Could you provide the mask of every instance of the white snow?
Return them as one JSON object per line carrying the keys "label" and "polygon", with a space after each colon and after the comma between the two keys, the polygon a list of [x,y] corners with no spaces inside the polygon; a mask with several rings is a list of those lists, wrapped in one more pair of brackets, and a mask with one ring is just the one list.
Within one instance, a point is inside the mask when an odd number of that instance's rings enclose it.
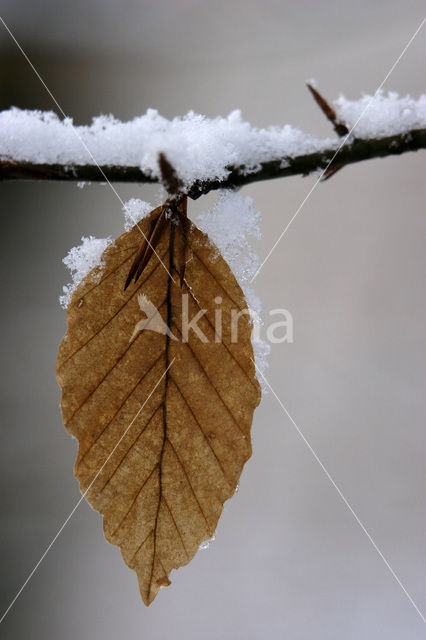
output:
{"label": "white snow", "polygon": [[261,235],[260,229],[261,215],[254,207],[253,199],[249,197],[242,197],[238,192],[226,191],[220,191],[218,200],[210,211],[199,215],[196,222],[198,227],[207,234],[220,251],[222,256],[231,268],[241,287],[252,278],[259,266],[259,259],[251,247],[249,237],[260,239]]}
{"label": "white snow", "polygon": [[112,238],[98,239],[92,236],[88,237],[82,237],[82,244],[71,249],[63,261],[71,273],[72,278],[72,282],[63,287],[63,294],[59,299],[61,306],[66,310],[74,291],[86,275],[97,266],[101,267],[93,274],[94,281],[100,277],[102,270],[101,257],[103,252],[112,242]]}
{"label": "white snow", "polygon": [[[268,365],[267,360],[271,347],[260,335],[263,322],[261,318],[261,302],[248,283],[259,267],[259,260],[250,243],[252,238],[261,239],[260,225],[261,216],[254,206],[252,198],[244,197],[234,191],[219,191],[218,200],[210,212],[199,214],[196,222],[198,227],[210,237],[233,272],[244,293],[248,307],[251,311],[253,324],[252,339],[255,363],[258,369],[264,374]],[[61,306],[66,309],[74,291],[86,275],[97,266],[101,267],[93,273],[95,283],[102,273],[101,256],[105,249],[113,242],[111,238],[99,239],[91,237],[82,237],[82,244],[72,248],[63,260],[72,275],[72,282],[63,288],[63,295],[59,298]],[[139,199],[133,198],[124,204],[125,229],[129,230],[136,222],[147,216],[152,209],[150,204]],[[256,375],[264,392],[266,388],[262,376]]]}
{"label": "white snow", "polygon": [[331,139],[325,141],[304,133],[290,126],[257,129],[242,119],[240,111],[233,111],[227,118],[219,117],[210,119],[190,111],[186,116],[168,120],[152,109],[128,122],[120,122],[112,116],[101,116],[94,118],[90,126],[72,126],[72,119],[61,120],[52,112],[28,111],[12,108],[0,113],[0,158],[33,163],[74,165],[94,164],[93,158],[100,165],[138,166],[149,175],[159,177],[158,154],[164,152],[185,185],[189,186],[197,179],[224,179],[229,173],[226,167],[230,165],[245,166],[245,172],[254,172],[262,161],[317,151],[332,146],[335,141]]}
{"label": "white snow", "polygon": [[[101,115],[95,118],[89,126],[73,126],[71,118],[61,119],[52,112],[21,110],[15,107],[0,113],[0,158],[25,162],[53,164],[93,164],[93,157],[99,165],[139,166],[147,174],[159,177],[158,154],[163,151],[187,187],[196,179],[219,179],[227,177],[229,165],[245,166],[245,172],[255,171],[260,162],[304,154],[337,147],[338,143],[335,137],[321,140],[290,126],[261,128],[253,127],[243,119],[240,110],[233,111],[226,117],[209,118],[193,112],[168,120],[152,109],[128,122],[121,122],[111,115]],[[426,126],[426,95],[416,100],[408,96],[400,97],[394,92],[386,94],[379,92],[357,126],[356,135],[369,138],[385,134],[394,134]],[[350,101],[341,96],[335,103],[339,117],[350,125],[354,124],[372,97],[365,94],[360,100]]]}
{"label": "white snow", "polygon": [[414,129],[426,127],[426,95],[421,95],[417,101],[409,96],[401,97],[395,92],[390,92],[386,95],[382,90],[372,96],[367,94],[357,101],[350,101],[341,95],[334,103],[338,118],[347,124],[350,130],[355,124],[354,136],[361,138],[370,138],[395,135]]}
{"label": "white snow", "polygon": [[[111,115],[94,118],[91,125],[74,127],[69,117],[61,121],[53,112],[28,111],[12,108],[0,113],[0,159],[43,164],[93,164],[93,157],[99,165],[139,166],[143,172],[159,178],[158,154],[164,152],[187,188],[196,180],[223,179],[229,174],[229,166],[243,166],[246,173],[255,172],[262,162],[279,159],[284,167],[290,157],[338,147],[340,143],[335,137],[321,140],[288,125],[281,127],[255,128],[242,119],[240,111],[234,111],[226,117],[208,118],[193,112],[168,120],[152,109],[128,122],[120,122]],[[250,244],[249,237],[260,238],[260,215],[254,208],[251,198],[244,198],[235,192],[221,192],[217,203],[210,212],[201,215],[197,221],[200,228],[210,236],[235,274],[243,290],[249,307],[260,317],[260,301],[249,286],[250,278],[256,273],[259,261]],[[426,94],[416,100],[409,96],[401,97],[396,93],[379,91],[374,97],[366,95],[354,102],[340,96],[334,103],[339,118],[351,128],[355,125],[354,135],[360,138],[371,138],[396,134],[426,127]],[[82,245],[72,249],[64,260],[72,275],[72,282],[64,288],[64,294],[60,299],[62,306],[66,307],[76,287],[89,271],[99,264],[102,253],[111,239],[82,238]],[[152,208],[150,204],[134,198],[123,205],[126,231],[149,213]],[[265,372],[270,346],[256,335],[253,327],[253,342],[256,364],[261,372]]]}
{"label": "white snow", "polygon": [[[230,267],[243,291],[249,308],[252,312],[253,325],[252,340],[255,363],[260,371],[264,374],[268,365],[267,360],[270,350],[270,345],[260,337],[261,327],[263,323],[261,316],[261,302],[249,284],[251,279],[259,267],[259,260],[257,255],[251,247],[251,238],[260,239],[261,235],[260,229],[261,215],[254,207],[253,199],[249,197],[242,197],[239,193],[232,191],[220,191],[218,200],[211,210],[198,216],[196,223],[199,228],[208,235]],[[261,387],[265,390],[263,378],[257,375]]]}
{"label": "white snow", "polygon": [[154,207],[149,203],[136,198],[132,198],[123,204],[123,211],[125,220],[124,225],[125,231],[129,231],[136,223],[147,217]]}

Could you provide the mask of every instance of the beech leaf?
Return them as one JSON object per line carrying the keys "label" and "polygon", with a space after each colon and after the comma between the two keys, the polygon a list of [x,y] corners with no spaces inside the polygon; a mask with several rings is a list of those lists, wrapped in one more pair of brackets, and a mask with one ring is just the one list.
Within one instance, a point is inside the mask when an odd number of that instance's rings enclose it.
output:
{"label": "beech leaf", "polygon": [[[120,547],[124,562],[137,573],[142,599],[147,606],[152,602],[161,587],[169,585],[170,571],[188,563],[205,540],[213,536],[225,501],[234,494],[244,464],[251,455],[250,431],[253,413],[260,400],[260,389],[254,371],[250,320],[244,295],[230,269],[208,238],[190,222],[173,215],[162,218],[163,231],[135,283],[128,278],[130,267],[136,273],[135,260],[146,258],[146,240],[141,248],[141,231],[148,237],[165,210],[160,207],[107,248],[102,257],[103,268],[97,267],[83,280],[74,292],[67,311],[68,330],[60,346],[57,361],[57,378],[62,390],[61,409],[66,430],[78,439],[79,447],[74,471],[86,500],[103,515],[104,535],[109,542]],[[231,311],[239,314],[237,341],[231,327]],[[221,312],[220,333],[216,314],[219,307]]]}

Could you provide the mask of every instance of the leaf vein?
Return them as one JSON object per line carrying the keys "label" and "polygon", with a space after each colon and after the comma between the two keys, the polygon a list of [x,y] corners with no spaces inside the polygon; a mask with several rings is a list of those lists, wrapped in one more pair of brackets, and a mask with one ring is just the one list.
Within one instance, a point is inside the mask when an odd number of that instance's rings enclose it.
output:
{"label": "leaf vein", "polygon": [[216,283],[222,290],[230,301],[241,311],[243,311],[243,309],[232,297],[229,292],[220,282],[197,253],[191,246],[191,250],[197,259],[204,268],[210,275]]}
{"label": "leaf vein", "polygon": [[[191,353],[194,359],[198,364],[200,368],[204,374],[209,383],[214,390],[221,401],[223,405],[231,417],[233,421],[239,430],[245,438],[245,434],[232,412],[225,402],[222,396],[216,388],[207,372],[199,360],[191,346],[189,342],[187,342],[186,345]],[[173,323],[177,331],[182,335],[179,329],[175,323]]]}
{"label": "leaf vein", "polygon": [[180,531],[178,527],[172,512],[168,503],[164,496],[162,498],[165,505],[168,511],[174,526],[178,534],[181,543],[186,555],[188,560],[189,560],[189,555],[184,542]]}
{"label": "leaf vein", "polygon": [[[152,476],[154,472],[158,467],[158,462],[153,468],[136,493],[135,497],[133,499],[129,508],[126,513],[123,517],[118,525],[111,535],[111,538],[115,536],[117,532],[122,526],[129,515],[136,502],[142,491]],[[135,554],[136,555],[137,551]]]}
{"label": "leaf vein", "polygon": [[[69,424],[75,416],[81,409],[86,403],[89,399],[101,386],[112,371],[113,371],[136,342],[141,335],[143,335],[143,330],[136,335],[133,341],[128,344],[125,349],[115,361],[111,368],[110,368],[96,384],[96,385],[90,392],[83,401],[77,408],[68,420],[66,424]],[[165,301],[160,305],[159,310],[163,307]]]}
{"label": "leaf vein", "polygon": [[89,448],[83,455],[79,460],[79,464],[90,451],[99,439],[121,410],[129,398],[144,379],[155,366],[162,356],[163,352],[160,353],[160,354],[146,372],[141,376],[137,382],[128,394],[110,419],[102,430],[91,444]]}
{"label": "leaf vein", "polygon": [[210,532],[210,527],[206,516],[193,487],[185,467],[176,450],[168,436],[166,441],[169,445],[173,452],[182,470],[184,476],[191,491],[195,501],[198,506],[200,512],[205,520],[207,532],[211,538],[214,532]]}
{"label": "leaf vein", "polygon": [[[135,288],[134,292],[127,299],[122,306],[118,308],[116,312],[98,329],[82,344],[70,355],[62,362],[59,370],[82,349],[101,333],[106,326],[120,313],[135,296],[138,292],[141,287],[147,282],[154,273],[161,262],[157,262],[155,267],[144,281],[140,282],[139,286]],[[167,252],[166,251],[162,257],[164,257]]]}
{"label": "leaf vein", "polygon": [[127,450],[110,476],[104,486],[100,490],[100,494],[104,491],[106,487],[111,481],[114,476],[118,471],[125,459],[128,455],[134,446],[146,430],[160,407],[161,407],[162,403],[160,403],[154,411],[147,422],[143,426],[139,433],[133,442]]}
{"label": "leaf vein", "polygon": [[[238,360],[227,344],[227,343],[222,340],[218,344],[223,345],[232,358],[238,366],[254,389],[257,391],[257,387],[253,381],[249,376],[247,372]],[[194,301],[200,311],[204,311],[197,299],[194,295],[191,289],[185,281],[186,287],[191,297]],[[215,328],[215,327],[211,321],[208,314],[205,312],[205,317],[215,334],[215,339],[218,335]]]}
{"label": "leaf vein", "polygon": [[[108,272],[103,272],[100,280],[95,283],[94,282],[94,286],[87,290],[81,297],[81,299],[85,298],[88,295],[95,289],[105,282],[108,278],[110,276],[117,272],[120,267],[124,264],[131,258],[133,254],[128,256],[113,269]],[[136,246],[129,246],[115,252],[110,253],[109,255],[115,255],[124,251],[137,248]]]}
{"label": "leaf vein", "polygon": [[225,471],[221,462],[213,448],[211,443],[209,439],[205,433],[198,419],[192,409],[187,399],[176,382],[174,377],[170,376],[179,394],[182,398],[184,402],[191,414],[194,420],[202,434],[210,449],[215,458],[216,461],[221,470],[224,477],[228,484],[230,484]]}

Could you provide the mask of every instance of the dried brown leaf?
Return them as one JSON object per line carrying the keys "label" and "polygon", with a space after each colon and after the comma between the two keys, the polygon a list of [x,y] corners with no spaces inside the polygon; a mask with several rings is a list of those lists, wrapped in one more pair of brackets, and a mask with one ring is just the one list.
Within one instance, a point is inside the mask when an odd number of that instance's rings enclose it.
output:
{"label": "dried brown leaf", "polygon": [[[124,560],[137,574],[143,601],[149,606],[160,587],[170,585],[169,572],[189,562],[203,541],[212,537],[225,501],[233,495],[244,464],[251,455],[250,430],[253,412],[261,397],[252,361],[251,324],[246,312],[238,321],[238,342],[233,343],[230,323],[231,309],[246,310],[244,295],[230,269],[204,234],[188,221],[182,238],[181,225],[168,221],[155,250],[168,269],[170,276],[155,254],[151,255],[138,282],[124,290],[123,286],[141,242],[140,229],[148,236],[157,211],[119,238],[103,255],[104,269],[98,282],[90,274],[75,291],[67,312],[68,330],[60,346],[57,363],[57,377],[62,389],[62,413],[66,429],[80,442],[74,471],[88,502],[104,516],[104,532],[107,540],[120,547]],[[182,294],[187,294],[190,320],[202,309],[208,310],[197,325],[209,341],[205,343],[190,329],[187,344],[182,339]],[[215,321],[216,297],[222,298],[222,338],[219,342]],[[180,279],[183,253],[187,259],[182,289]]]}

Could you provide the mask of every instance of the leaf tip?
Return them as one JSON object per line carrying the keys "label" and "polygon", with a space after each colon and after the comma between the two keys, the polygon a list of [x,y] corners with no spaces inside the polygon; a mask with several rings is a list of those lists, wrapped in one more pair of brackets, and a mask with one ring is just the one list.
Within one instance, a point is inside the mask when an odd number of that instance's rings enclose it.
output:
{"label": "leaf tip", "polygon": [[171,585],[171,582],[167,575],[164,575],[160,577],[152,581],[152,582],[147,590],[140,589],[141,594],[143,602],[146,606],[150,606],[155,599],[159,592],[161,588],[167,587]]}

